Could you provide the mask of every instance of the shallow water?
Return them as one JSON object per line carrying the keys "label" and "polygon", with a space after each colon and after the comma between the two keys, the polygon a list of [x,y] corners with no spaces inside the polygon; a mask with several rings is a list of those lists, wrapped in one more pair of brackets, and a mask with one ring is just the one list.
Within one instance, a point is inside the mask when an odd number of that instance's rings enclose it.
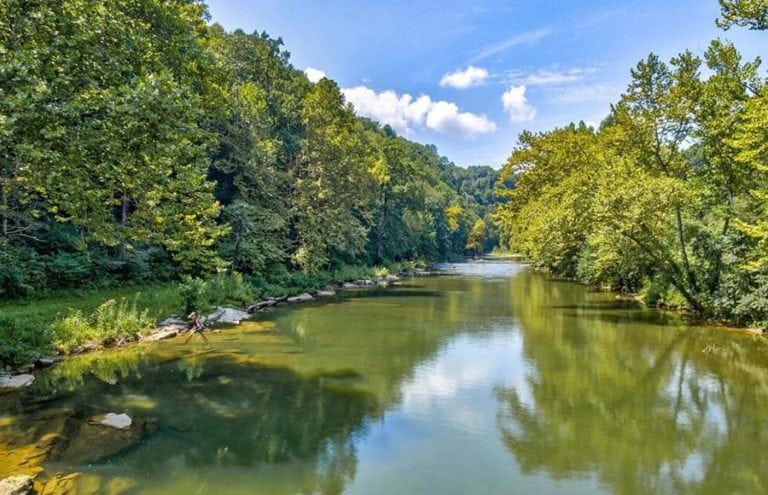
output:
{"label": "shallow water", "polygon": [[[651,311],[571,283],[553,281],[511,262],[448,265],[446,276],[405,279],[402,287],[379,292],[351,292],[331,301],[275,310],[252,322],[184,344],[182,339],[71,360],[41,375],[28,391],[0,396],[0,475],[43,470],[38,479],[83,493],[429,494],[768,493],[768,347],[762,338],[712,328],[687,326],[679,315]],[[89,436],[82,425],[89,416],[109,412],[125,412],[138,421],[148,420],[139,441],[123,449],[112,436]],[[21,465],[24,457],[39,456]]]}

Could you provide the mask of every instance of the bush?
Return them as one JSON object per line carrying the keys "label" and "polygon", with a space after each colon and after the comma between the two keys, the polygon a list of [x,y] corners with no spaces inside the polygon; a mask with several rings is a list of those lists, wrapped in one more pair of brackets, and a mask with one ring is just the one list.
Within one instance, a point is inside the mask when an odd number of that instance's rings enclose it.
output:
{"label": "bush", "polygon": [[72,311],[64,318],[54,323],[52,327],[56,347],[66,353],[86,343],[92,343],[98,345],[107,345],[134,340],[137,336],[151,331],[154,326],[154,320],[150,318],[147,310],[139,311],[135,302],[130,305],[126,299],[122,299],[119,303],[112,299],[102,303],[91,315],[86,315],[81,311]]}
{"label": "bush", "polygon": [[252,285],[245,281],[242,274],[237,272],[226,272],[217,274],[207,282],[206,287],[207,301],[215,305],[228,305],[245,306],[250,304],[256,300],[257,294]]}
{"label": "bush", "polygon": [[204,310],[208,307],[207,294],[207,285],[203,279],[185,276],[183,280],[179,285],[179,291],[183,300],[186,316],[193,312],[199,312]]}
{"label": "bush", "polygon": [[30,325],[26,325],[12,318],[0,315],[0,352],[0,367],[16,367],[30,363],[51,351],[51,331],[46,328],[36,328]]}
{"label": "bush", "polygon": [[367,266],[353,265],[342,265],[331,274],[333,281],[341,282],[372,278],[376,276],[375,270],[372,268]]}

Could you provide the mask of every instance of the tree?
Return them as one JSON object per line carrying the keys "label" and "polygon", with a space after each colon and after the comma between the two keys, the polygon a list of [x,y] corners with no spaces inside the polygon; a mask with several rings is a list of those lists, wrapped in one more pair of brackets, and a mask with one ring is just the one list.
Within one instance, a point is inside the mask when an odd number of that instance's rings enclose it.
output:
{"label": "tree", "polygon": [[477,219],[473,225],[467,241],[466,248],[472,251],[475,256],[478,254],[482,253],[486,238],[486,225],[483,219]]}
{"label": "tree", "polygon": [[727,30],[734,25],[745,27],[754,30],[763,30],[768,29],[768,0],[719,0],[721,8],[721,18],[716,21],[717,25],[722,28]]}
{"label": "tree", "polygon": [[361,126],[349,109],[344,104],[342,95],[334,82],[324,79],[317,83],[305,98],[302,116],[305,132],[301,151],[293,172],[294,185],[291,203],[297,247],[292,259],[306,272],[313,273],[328,267],[334,252],[355,255],[363,252],[366,244],[368,231],[365,223],[370,196],[372,180],[366,160],[368,155]]}

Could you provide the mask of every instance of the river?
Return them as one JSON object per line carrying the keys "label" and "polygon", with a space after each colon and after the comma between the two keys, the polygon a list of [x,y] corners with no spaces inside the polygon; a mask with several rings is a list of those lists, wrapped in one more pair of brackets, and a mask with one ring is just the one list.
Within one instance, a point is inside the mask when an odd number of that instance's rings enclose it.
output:
{"label": "river", "polygon": [[[768,493],[768,344],[758,336],[688,324],[680,315],[655,311],[572,283],[552,280],[517,263],[486,262],[449,265],[443,275],[405,279],[401,287],[376,292],[347,292],[334,300],[281,308],[242,325],[184,343],[184,338],[72,359],[40,374],[30,389],[0,397],[0,477],[19,472],[37,472],[48,488],[70,489],[78,493],[175,494],[213,493],[302,494],[533,494]],[[87,424],[90,417],[107,412],[126,413],[134,419],[134,435]]]}

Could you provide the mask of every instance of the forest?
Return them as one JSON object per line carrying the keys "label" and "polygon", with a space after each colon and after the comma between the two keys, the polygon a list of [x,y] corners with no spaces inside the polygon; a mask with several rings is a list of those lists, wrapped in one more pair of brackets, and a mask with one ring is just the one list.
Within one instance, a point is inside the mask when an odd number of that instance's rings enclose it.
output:
{"label": "forest", "polygon": [[[686,309],[701,317],[764,328],[768,322],[768,88],[759,59],[745,61],[734,44],[715,38],[701,57],[688,50],[667,62],[652,53],[632,70],[629,86],[597,130],[582,123],[539,133],[524,132],[501,172],[501,180],[512,178],[515,188],[499,187],[498,195],[507,200],[496,215],[509,246],[554,275],[637,295],[649,305]],[[721,0],[722,16],[717,22],[721,29],[768,30],[768,5],[762,0]]]}
{"label": "forest", "polygon": [[3,0],[0,39],[0,147],[3,159],[0,169],[0,298],[28,297],[68,288],[173,281],[186,274],[201,278],[220,271],[235,271],[249,277],[277,279],[295,271],[310,276],[351,265],[386,265],[397,261],[449,259],[492,248],[490,215],[494,202],[493,186],[499,173],[489,167],[463,170],[439,155],[434,147],[417,144],[376,123],[356,116],[333,81],[325,78],[314,85],[292,65],[280,39],[261,33],[230,32],[209,23],[206,7],[201,1],[115,1],[61,0],[49,2]]}

